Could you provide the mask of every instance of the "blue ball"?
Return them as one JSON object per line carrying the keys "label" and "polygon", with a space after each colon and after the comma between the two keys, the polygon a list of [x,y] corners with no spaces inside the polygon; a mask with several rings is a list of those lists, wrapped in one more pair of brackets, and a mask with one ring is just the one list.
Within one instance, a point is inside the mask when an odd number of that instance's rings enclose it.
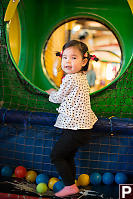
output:
{"label": "blue ball", "polygon": [[57,178],[62,181],[62,177],[60,176]]}
{"label": "blue ball", "polygon": [[42,183],[48,184],[49,178],[47,175],[43,174],[39,174],[36,178],[36,182],[37,184]]}
{"label": "blue ball", "polygon": [[127,179],[127,175],[121,172],[117,172],[119,173],[116,173],[115,178],[115,182],[118,184],[125,184],[126,183],[128,178]]}
{"label": "blue ball", "polygon": [[107,172],[105,173],[104,173],[102,178],[103,182],[103,183],[108,185],[113,183],[114,179],[114,175],[112,173],[108,172]]}
{"label": "blue ball", "polygon": [[64,183],[62,181],[58,181],[54,184],[53,189],[53,190],[55,193],[59,191],[65,187]]}
{"label": "blue ball", "polygon": [[100,173],[94,172],[96,173],[92,173],[90,177],[90,180],[91,184],[96,185],[101,183],[102,178]]}
{"label": "blue ball", "polygon": [[9,166],[4,166],[3,168],[2,166],[1,172],[1,176],[11,177],[13,172],[12,168]]}

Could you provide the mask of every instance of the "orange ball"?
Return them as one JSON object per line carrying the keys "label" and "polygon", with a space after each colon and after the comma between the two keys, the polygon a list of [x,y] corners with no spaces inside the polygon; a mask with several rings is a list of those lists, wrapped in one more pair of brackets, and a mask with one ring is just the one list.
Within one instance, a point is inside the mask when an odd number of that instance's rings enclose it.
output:
{"label": "orange ball", "polygon": [[15,172],[15,176],[19,178],[24,178],[25,177],[27,172],[26,168],[22,166],[18,166],[17,168],[16,166]]}
{"label": "orange ball", "polygon": [[26,175],[26,180],[30,182],[35,182],[37,175],[38,174],[34,171],[31,170],[27,172]]}
{"label": "orange ball", "polygon": [[78,184],[81,186],[86,186],[90,183],[90,179],[89,175],[85,174],[81,174],[78,178]]}
{"label": "orange ball", "polygon": [[55,177],[53,177],[49,179],[48,185],[49,189],[53,190],[53,187],[56,182],[60,180],[59,179]]}

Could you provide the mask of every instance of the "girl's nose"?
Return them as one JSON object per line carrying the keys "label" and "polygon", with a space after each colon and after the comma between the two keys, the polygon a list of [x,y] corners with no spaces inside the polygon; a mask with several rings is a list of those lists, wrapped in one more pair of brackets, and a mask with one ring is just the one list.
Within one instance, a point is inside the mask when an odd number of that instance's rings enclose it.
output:
{"label": "girl's nose", "polygon": [[69,63],[70,63],[70,58],[67,58],[66,62]]}

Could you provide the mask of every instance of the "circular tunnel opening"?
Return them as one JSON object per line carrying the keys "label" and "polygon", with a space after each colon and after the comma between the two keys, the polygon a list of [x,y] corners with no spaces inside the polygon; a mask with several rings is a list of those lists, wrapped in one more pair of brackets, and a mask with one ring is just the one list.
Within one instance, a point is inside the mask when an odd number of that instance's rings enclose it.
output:
{"label": "circular tunnel opening", "polygon": [[118,77],[119,73],[121,69],[122,57],[121,49],[118,40],[112,31],[106,26],[99,22],[89,19],[82,18],[78,19],[72,20],[61,25],[53,31],[46,44],[42,51],[41,60],[44,74],[48,77],[51,82],[55,87],[59,87],[61,83],[64,74],[61,68],[61,58],[56,57],[56,52],[62,50],[62,46],[68,41],[74,39],[81,41],[87,44],[90,53],[95,55],[99,58],[99,62],[91,61],[87,72],[87,76],[88,82],[91,88],[91,93],[98,91],[107,86],[114,81],[116,77]]}

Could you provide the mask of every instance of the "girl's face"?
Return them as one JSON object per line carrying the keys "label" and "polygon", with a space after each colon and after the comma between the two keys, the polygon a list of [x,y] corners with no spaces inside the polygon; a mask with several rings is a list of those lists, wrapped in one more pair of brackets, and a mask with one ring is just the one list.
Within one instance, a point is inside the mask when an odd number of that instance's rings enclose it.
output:
{"label": "girl's face", "polygon": [[87,59],[83,59],[82,56],[81,52],[80,51],[77,47],[71,47],[67,48],[63,51],[62,60],[61,64],[62,68],[63,71],[68,74],[71,74],[79,72],[82,68],[84,66],[85,66],[88,60]]}

